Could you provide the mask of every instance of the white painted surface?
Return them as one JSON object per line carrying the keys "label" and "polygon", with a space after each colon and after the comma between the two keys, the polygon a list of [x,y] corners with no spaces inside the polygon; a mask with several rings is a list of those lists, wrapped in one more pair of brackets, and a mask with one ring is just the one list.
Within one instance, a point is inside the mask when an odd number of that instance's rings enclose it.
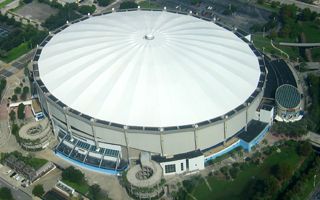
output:
{"label": "white painted surface", "polygon": [[[131,12],[113,13],[92,18],[72,25],[53,37],[43,49],[39,61],[40,76],[47,88],[53,95],[72,108],[95,118],[127,125],[148,126],[160,127],[193,124],[222,115],[243,103],[255,89],[259,79],[260,71],[257,58],[246,43],[232,33],[211,22],[204,21],[191,16],[159,11],[129,11]],[[143,37],[147,34],[152,34],[155,38],[149,41]]]}

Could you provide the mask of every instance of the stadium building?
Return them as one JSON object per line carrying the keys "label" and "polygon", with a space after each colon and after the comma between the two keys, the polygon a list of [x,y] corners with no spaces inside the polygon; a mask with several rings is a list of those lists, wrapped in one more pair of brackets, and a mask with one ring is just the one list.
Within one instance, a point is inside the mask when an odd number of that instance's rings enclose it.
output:
{"label": "stadium building", "polygon": [[302,118],[301,99],[301,95],[298,89],[292,85],[288,84],[284,84],[277,88],[275,95],[276,109],[277,107],[276,115],[275,119],[279,121],[290,122],[298,121]]}
{"label": "stadium building", "polygon": [[[56,149],[57,155],[86,168],[109,173],[117,173],[126,168],[130,157],[134,157],[133,152],[145,151],[151,153],[154,159],[161,163],[164,174],[179,173],[203,169],[204,163],[243,144],[239,135],[250,136],[247,144],[254,140],[255,144],[260,141],[259,136],[267,131],[273,118],[273,108],[263,109],[261,102],[265,85],[266,70],[263,57],[247,39],[239,32],[224,26],[214,21],[184,13],[174,13],[166,10],[160,11],[133,10],[124,12],[111,12],[96,16],[86,16],[79,20],[69,23],[54,31],[39,45],[33,60],[33,69],[34,83],[43,109],[51,120],[56,136],[61,140]],[[252,125],[261,127],[257,130],[248,128]],[[260,115],[261,110],[267,113]]]}

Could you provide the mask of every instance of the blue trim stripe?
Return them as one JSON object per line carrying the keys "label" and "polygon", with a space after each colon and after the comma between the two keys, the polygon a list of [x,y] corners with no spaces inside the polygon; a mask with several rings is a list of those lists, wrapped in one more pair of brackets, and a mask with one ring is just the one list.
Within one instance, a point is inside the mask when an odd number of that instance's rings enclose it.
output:
{"label": "blue trim stripe", "polygon": [[82,168],[92,171],[105,174],[112,175],[118,175],[120,172],[116,170],[110,170],[101,168],[88,165],[78,161],[72,159],[58,152],[55,152],[56,156],[60,157],[60,158],[65,160],[69,162],[70,163]]}

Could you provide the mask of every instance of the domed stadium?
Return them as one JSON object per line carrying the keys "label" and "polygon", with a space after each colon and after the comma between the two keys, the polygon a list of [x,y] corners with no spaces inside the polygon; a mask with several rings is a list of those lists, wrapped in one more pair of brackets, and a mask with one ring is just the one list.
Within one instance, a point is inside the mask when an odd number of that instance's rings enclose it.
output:
{"label": "domed stadium", "polygon": [[247,39],[236,32],[212,21],[186,14],[161,11],[134,10],[125,12],[111,12],[96,16],[86,16],[79,20],[67,24],[51,33],[39,46],[33,60],[33,73],[38,94],[42,106],[51,120],[56,134],[60,141],[57,151],[69,158],[105,169],[120,169],[126,166],[126,161],[130,156],[131,150],[146,151],[153,155],[172,156],[199,150],[203,151],[222,144],[231,139],[247,126],[256,116],[257,109],[261,101],[265,84],[265,68],[262,56]]}

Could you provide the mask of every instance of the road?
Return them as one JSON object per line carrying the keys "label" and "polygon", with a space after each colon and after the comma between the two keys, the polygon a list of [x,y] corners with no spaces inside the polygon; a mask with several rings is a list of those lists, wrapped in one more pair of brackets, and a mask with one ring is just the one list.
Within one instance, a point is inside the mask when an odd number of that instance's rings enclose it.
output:
{"label": "road", "polygon": [[294,4],[299,8],[303,9],[308,8],[312,11],[318,13],[320,13],[320,7],[315,5],[309,4],[302,2],[294,0],[273,0],[279,2],[282,4]]}
{"label": "road", "polygon": [[32,200],[32,197],[28,195],[22,191],[16,188],[14,188],[6,182],[0,177],[0,187],[6,187],[10,189],[13,196],[15,200]]}
{"label": "road", "polygon": [[314,47],[320,47],[320,43],[294,43],[280,42],[279,45],[284,46],[299,47],[311,47],[309,48]]}

